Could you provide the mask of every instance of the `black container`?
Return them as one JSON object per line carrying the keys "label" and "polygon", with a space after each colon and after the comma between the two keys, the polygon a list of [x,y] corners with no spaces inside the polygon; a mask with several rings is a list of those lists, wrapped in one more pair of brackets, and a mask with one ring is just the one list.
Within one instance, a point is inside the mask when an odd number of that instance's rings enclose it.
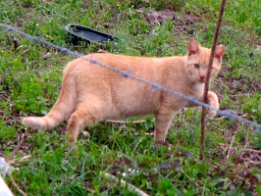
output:
{"label": "black container", "polygon": [[93,29],[84,26],[73,24],[68,24],[65,28],[66,31],[70,33],[74,36],[79,39],[85,40],[89,42],[98,43],[109,41],[116,41],[118,38],[112,35],[111,35],[97,31]]}

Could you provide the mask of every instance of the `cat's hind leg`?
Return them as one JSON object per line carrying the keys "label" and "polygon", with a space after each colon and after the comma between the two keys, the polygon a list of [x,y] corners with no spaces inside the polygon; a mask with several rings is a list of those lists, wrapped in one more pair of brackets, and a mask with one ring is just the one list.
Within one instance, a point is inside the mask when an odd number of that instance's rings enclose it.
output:
{"label": "cat's hind leg", "polygon": [[69,119],[68,124],[67,130],[70,143],[71,142],[76,142],[81,129],[85,126],[91,126],[100,119],[100,116],[102,109],[98,104],[93,104],[90,102],[86,102],[88,103],[82,103],[77,106],[77,108],[72,114]]}

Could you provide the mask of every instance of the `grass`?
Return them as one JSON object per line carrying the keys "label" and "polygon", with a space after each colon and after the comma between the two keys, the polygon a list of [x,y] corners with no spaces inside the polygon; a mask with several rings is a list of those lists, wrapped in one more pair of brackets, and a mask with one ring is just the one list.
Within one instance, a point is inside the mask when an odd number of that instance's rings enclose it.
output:
{"label": "grass", "polygon": [[[250,128],[229,120],[218,117],[209,121],[206,142],[205,162],[199,161],[200,116],[200,112],[192,109],[186,110],[175,117],[167,139],[174,147],[170,150],[165,147],[154,148],[153,139],[147,133],[152,132],[154,120],[151,116],[145,117],[145,122],[140,124],[128,123],[122,124],[102,123],[88,129],[91,135],[89,139],[81,135],[77,145],[77,150],[69,151],[66,142],[65,123],[50,131],[41,131],[35,132],[20,125],[20,116],[46,114],[55,102],[61,86],[61,75],[64,65],[73,58],[28,40],[15,34],[10,34],[0,31],[0,120],[0,152],[7,157],[15,149],[20,135],[27,132],[28,138],[14,158],[18,159],[29,154],[31,158],[21,163],[17,162],[13,165],[20,167],[13,175],[14,179],[28,195],[136,195],[130,190],[122,187],[103,176],[104,171],[125,179],[125,180],[151,195],[242,195],[261,194],[260,179],[260,156],[252,151],[244,151],[248,149],[261,150],[261,135],[256,133]],[[73,0],[67,1],[11,0],[1,2],[0,21],[17,27],[27,33],[41,37],[56,44],[84,53],[96,52],[101,49],[111,52],[132,55],[159,56],[182,55],[186,52],[186,46],[189,38],[194,37],[206,46],[211,47],[220,1],[215,0],[161,1],[117,1],[113,0],[97,1],[85,1]],[[224,57],[223,70],[212,87],[220,99],[222,109],[231,109],[255,122],[261,124],[260,85],[261,78],[260,71],[261,58],[260,45],[260,3],[255,0],[228,1],[219,41],[225,44],[227,49]],[[116,35],[121,41],[99,45],[80,42],[75,46],[63,28],[69,23],[77,23]],[[175,17],[154,25],[148,23],[148,15],[151,10],[164,10],[166,7],[175,11]],[[229,157],[226,159],[227,151],[233,137],[235,138]],[[14,50],[13,38],[16,38],[20,47]],[[7,176],[6,180],[14,192],[18,193]],[[43,57],[50,51],[50,58]]]}

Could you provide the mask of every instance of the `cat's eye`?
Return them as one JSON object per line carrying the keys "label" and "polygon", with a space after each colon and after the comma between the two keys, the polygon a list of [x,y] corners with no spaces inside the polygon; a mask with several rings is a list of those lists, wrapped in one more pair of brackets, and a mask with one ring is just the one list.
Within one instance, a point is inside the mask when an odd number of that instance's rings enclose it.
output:
{"label": "cat's eye", "polygon": [[200,65],[198,64],[194,64],[194,67],[197,69],[201,68],[200,67]]}

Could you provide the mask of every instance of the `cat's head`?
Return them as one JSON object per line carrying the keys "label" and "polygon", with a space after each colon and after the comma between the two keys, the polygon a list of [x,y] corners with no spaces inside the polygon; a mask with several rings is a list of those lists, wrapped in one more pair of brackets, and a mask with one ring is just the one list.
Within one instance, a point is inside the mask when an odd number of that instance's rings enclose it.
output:
{"label": "cat's head", "polygon": [[[201,46],[196,40],[192,39],[188,44],[187,63],[186,69],[188,78],[191,82],[196,83],[205,83],[209,61],[211,51],[212,50]],[[211,75],[211,80],[212,80],[216,77],[219,72],[221,68],[222,62],[222,58],[225,50],[225,46],[223,45],[218,45],[215,50],[213,64],[212,63],[213,69]]]}

